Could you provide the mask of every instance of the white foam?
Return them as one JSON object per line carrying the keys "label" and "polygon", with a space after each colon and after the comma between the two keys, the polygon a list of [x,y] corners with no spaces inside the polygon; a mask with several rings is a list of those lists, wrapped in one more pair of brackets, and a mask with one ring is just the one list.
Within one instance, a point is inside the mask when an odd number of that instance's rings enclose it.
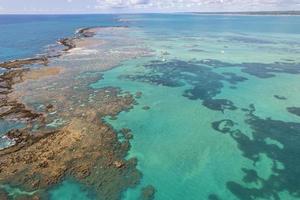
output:
{"label": "white foam", "polygon": [[74,48],[70,50],[69,49],[69,54],[67,55],[93,55],[98,53],[99,51],[95,49],[91,49],[79,48]]}

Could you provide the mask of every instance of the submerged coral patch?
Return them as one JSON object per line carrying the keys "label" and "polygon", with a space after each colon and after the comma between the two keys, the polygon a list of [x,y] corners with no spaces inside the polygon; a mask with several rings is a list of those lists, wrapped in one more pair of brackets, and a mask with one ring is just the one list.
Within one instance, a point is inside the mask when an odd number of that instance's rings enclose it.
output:
{"label": "submerged coral patch", "polygon": [[289,112],[300,117],[300,107],[289,107],[287,108],[288,112]]}
{"label": "submerged coral patch", "polygon": [[217,121],[212,123],[212,125],[213,129],[222,133],[227,133],[231,131],[234,125],[234,122],[232,120],[226,119],[225,120]]}
{"label": "submerged coral patch", "polygon": [[289,62],[285,62],[263,63],[252,63],[248,62],[238,63],[231,63],[218,60],[214,59],[205,59],[207,60],[203,60],[197,61],[197,63],[206,65],[212,67],[220,68],[235,67],[241,68],[241,70],[245,73],[255,76],[259,78],[270,78],[274,77],[276,73],[296,74],[300,74],[300,63],[295,62],[293,63]]}
{"label": "submerged coral patch", "polygon": [[262,39],[253,37],[238,35],[233,35],[235,36],[227,36],[226,38],[230,40],[231,41],[244,43],[253,44],[277,44],[274,42],[266,39]]}
{"label": "submerged coral patch", "polygon": [[279,100],[286,100],[288,99],[284,96],[276,95],[274,95],[274,99],[275,98]]}
{"label": "submerged coral patch", "polygon": [[[227,184],[227,188],[240,199],[255,199],[259,198],[270,199],[280,199],[279,193],[283,191],[288,191],[294,198],[300,198],[300,183],[297,177],[300,177],[300,171],[299,167],[300,163],[300,123],[273,120],[269,118],[265,119],[262,119],[254,115],[252,110],[247,114],[248,119],[246,121],[249,125],[252,131],[252,138],[245,134],[239,129],[233,127],[234,123],[230,120],[223,120],[211,123],[214,129],[222,133],[229,133],[233,139],[237,142],[239,148],[242,152],[243,156],[253,161],[254,167],[261,159],[261,155],[266,155],[272,162],[272,173],[267,179],[260,177],[255,169],[242,169],[245,175],[243,179],[244,184],[230,181]],[[260,185],[260,187],[250,187],[243,185],[250,183]]]}
{"label": "submerged coral patch", "polygon": [[233,84],[247,80],[246,78],[237,75],[233,73],[228,73],[220,74],[214,71],[209,67],[199,63],[195,61],[191,61],[173,60],[167,62],[163,62],[158,60],[154,60],[149,63],[144,65],[145,72],[120,76],[120,78],[123,78],[157,85],[161,85],[169,87],[178,87],[187,86],[191,89],[186,89],[182,95],[187,98],[191,100],[202,100],[202,105],[210,109],[218,111],[231,110],[235,110],[236,108],[233,103],[233,102],[227,99],[215,99],[214,97],[219,94],[224,86],[223,81]]}
{"label": "submerged coral patch", "polygon": [[142,189],[141,194],[139,198],[141,200],[154,200],[155,198],[155,192],[156,192],[154,187],[152,185],[148,185],[150,186],[147,186],[143,188]]}

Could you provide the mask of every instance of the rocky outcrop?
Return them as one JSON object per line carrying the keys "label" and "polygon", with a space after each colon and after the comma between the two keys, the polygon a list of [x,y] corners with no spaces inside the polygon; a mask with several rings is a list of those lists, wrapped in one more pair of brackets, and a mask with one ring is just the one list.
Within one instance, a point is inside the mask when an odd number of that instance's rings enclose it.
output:
{"label": "rocky outcrop", "polygon": [[30,58],[26,59],[16,60],[0,63],[0,68],[8,69],[12,69],[21,68],[26,65],[39,64],[47,65],[48,63],[48,58],[46,57],[41,57],[39,58]]}
{"label": "rocky outcrop", "polygon": [[[0,151],[0,184],[8,183],[12,186],[20,186],[27,191],[41,191],[30,198],[38,198],[45,195],[46,190],[62,181],[66,177],[70,176],[94,190],[103,199],[115,200],[120,199],[122,192],[128,188],[136,186],[140,182],[141,174],[136,168],[137,160],[133,159],[126,160],[125,158],[130,148],[130,140],[134,137],[129,129],[121,130],[125,140],[119,141],[117,133],[113,128],[103,122],[102,118],[108,116],[116,116],[119,112],[130,110],[136,102],[132,94],[124,92],[118,88],[110,87],[98,89],[93,89],[89,86],[102,77],[99,71],[89,71],[85,69],[51,66],[51,60],[43,59],[32,59],[2,63],[0,67],[7,69],[0,77],[0,118],[6,120],[22,121],[26,123],[26,127],[18,130],[12,130],[6,134],[8,138],[15,141],[14,145]],[[92,37],[98,28],[80,30],[78,35],[73,38],[60,40],[60,43],[67,47],[67,51],[77,46],[75,40],[87,37]],[[32,64],[39,66],[34,69],[25,68]]]}

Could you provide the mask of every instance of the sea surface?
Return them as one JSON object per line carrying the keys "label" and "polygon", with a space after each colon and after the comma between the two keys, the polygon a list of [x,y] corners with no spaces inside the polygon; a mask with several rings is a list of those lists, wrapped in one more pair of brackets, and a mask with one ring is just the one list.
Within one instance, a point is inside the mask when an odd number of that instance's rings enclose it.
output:
{"label": "sea surface", "polygon": [[[103,119],[117,130],[126,127],[131,129],[134,136],[128,158],[136,157],[138,161],[138,168],[144,175],[138,187],[124,191],[123,200],[139,200],[140,189],[151,184],[156,190],[154,200],[198,200],[202,199],[215,200],[231,200],[272,199],[293,200],[300,199],[300,16],[245,16],[178,14],[138,14],[132,15],[64,15],[0,16],[0,61],[34,56],[47,51],[47,48],[60,38],[70,36],[79,28],[93,26],[111,26],[124,25],[130,28],[132,36],[144,41],[136,46],[152,49],[152,56],[137,58],[124,62],[114,68],[103,73],[103,79],[91,84],[91,88],[97,89],[109,86],[118,87],[132,93],[143,92],[132,110],[120,113],[116,119],[107,118]],[[49,190],[51,200],[76,200],[93,199],[91,192],[86,188],[73,180],[67,180]],[[3,123],[0,123],[1,134],[17,125]]]}

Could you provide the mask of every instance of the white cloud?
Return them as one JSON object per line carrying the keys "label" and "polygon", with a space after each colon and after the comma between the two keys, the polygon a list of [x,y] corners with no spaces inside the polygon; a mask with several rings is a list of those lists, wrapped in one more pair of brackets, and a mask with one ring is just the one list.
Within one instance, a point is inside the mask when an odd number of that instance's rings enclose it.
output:
{"label": "white cloud", "polygon": [[97,0],[97,3],[96,8],[132,8],[137,7],[143,5],[149,5],[151,2],[151,0]]}

